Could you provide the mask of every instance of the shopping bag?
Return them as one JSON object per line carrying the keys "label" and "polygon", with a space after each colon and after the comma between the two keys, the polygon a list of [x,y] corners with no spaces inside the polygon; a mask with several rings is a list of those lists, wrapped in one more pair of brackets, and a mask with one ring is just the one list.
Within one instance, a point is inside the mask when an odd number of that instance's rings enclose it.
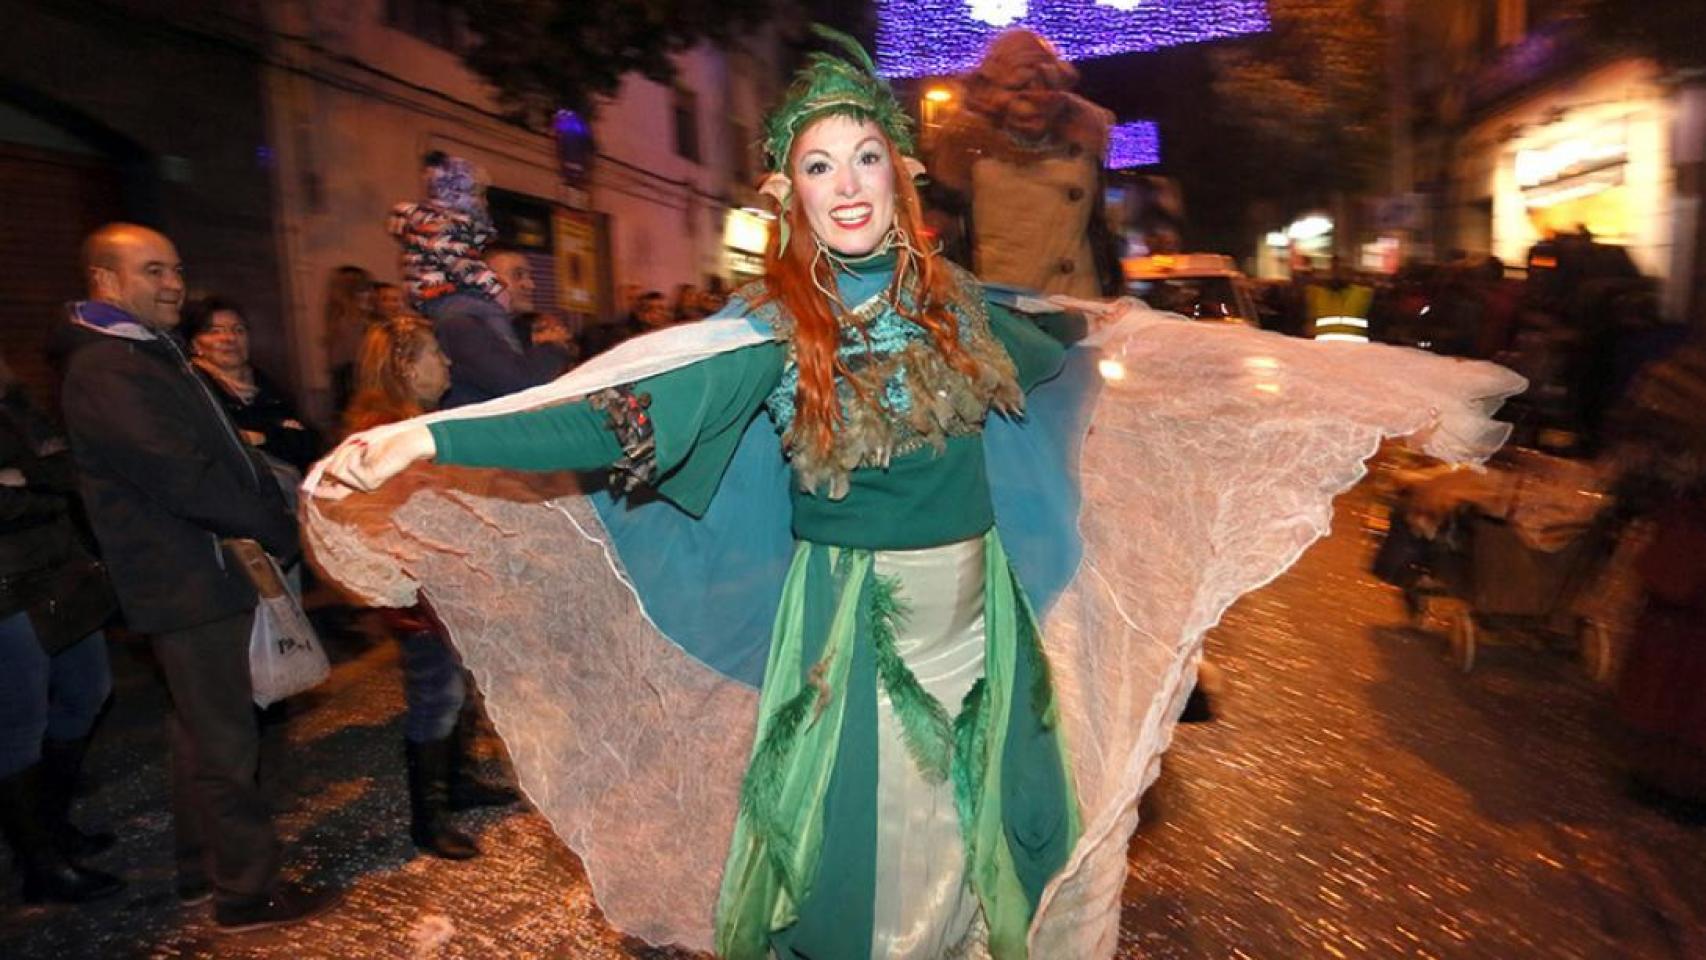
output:
{"label": "shopping bag", "polygon": [[330,674],[328,658],[296,595],[274,559],[253,540],[230,540],[225,542],[232,556],[238,560],[256,588],[259,599],[250,638],[250,666],[253,701],[262,708],[318,685]]}

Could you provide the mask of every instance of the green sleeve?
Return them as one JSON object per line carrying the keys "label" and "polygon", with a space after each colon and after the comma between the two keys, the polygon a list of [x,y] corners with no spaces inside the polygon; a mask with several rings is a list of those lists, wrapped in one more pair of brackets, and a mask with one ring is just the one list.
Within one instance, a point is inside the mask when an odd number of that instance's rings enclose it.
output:
{"label": "green sleeve", "polygon": [[605,426],[605,415],[581,400],[527,411],[484,418],[437,422],[428,425],[435,444],[435,461],[450,465],[540,471],[572,470],[581,471],[610,466],[623,453],[613,434]]}
{"label": "green sleeve", "polygon": [[987,306],[992,332],[1005,348],[1015,365],[1020,386],[1027,391],[1058,373],[1064,362],[1066,344],[1082,337],[1084,320],[1079,315],[1063,311],[1044,314],[1020,313],[1000,304],[991,302]]}
{"label": "green sleeve", "polygon": [[781,378],[785,357],[784,347],[774,341],[724,353],[680,370],[642,381],[635,386],[636,391],[651,393],[658,466],[657,492],[694,516],[703,515],[750,422]]}
{"label": "green sleeve", "polygon": [[[769,343],[733,350],[633,384],[634,392],[649,395],[656,448],[658,492],[697,516],[705,509],[745,429],[780,376],[784,354],[778,344]],[[610,466],[624,453],[606,424],[605,415],[581,400],[539,409],[484,418],[431,423],[437,462],[454,465],[542,471],[563,470],[588,471]]]}

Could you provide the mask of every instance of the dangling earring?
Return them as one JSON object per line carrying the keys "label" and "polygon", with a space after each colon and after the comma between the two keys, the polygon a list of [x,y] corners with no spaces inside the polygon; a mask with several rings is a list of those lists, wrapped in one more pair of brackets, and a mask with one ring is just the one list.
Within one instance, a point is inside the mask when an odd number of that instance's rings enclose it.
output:
{"label": "dangling earring", "polygon": [[[813,232],[812,236],[815,247],[812,260],[808,267],[808,272],[816,289],[825,296],[832,305],[838,308],[841,313],[847,313],[847,308],[833,282],[835,268],[838,264],[836,256],[822,239]],[[831,287],[826,289],[817,269],[820,262],[827,258],[831,265]]]}

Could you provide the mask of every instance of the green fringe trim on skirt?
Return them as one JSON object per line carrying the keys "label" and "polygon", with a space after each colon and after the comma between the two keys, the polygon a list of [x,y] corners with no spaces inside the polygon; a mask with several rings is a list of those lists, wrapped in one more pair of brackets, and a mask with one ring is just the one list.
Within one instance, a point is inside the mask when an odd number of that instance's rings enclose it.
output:
{"label": "green fringe trim on skirt", "polygon": [[943,783],[949,778],[954,742],[953,724],[941,702],[922,686],[896,649],[896,624],[905,621],[908,611],[905,603],[899,596],[899,583],[892,577],[873,576],[870,606],[872,640],[878,675],[901,727],[902,738],[912,759],[927,783]]}

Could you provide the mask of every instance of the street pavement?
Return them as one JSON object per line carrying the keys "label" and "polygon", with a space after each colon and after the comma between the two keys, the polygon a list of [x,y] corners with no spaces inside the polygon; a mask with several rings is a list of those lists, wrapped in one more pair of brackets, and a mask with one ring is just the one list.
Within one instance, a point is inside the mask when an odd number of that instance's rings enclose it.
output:
{"label": "street pavement", "polygon": [[[1365,573],[1371,546],[1362,524],[1373,504],[1366,488],[1341,500],[1335,532],[1281,579],[1235,606],[1207,643],[1226,679],[1215,723],[1181,726],[1132,844],[1117,956],[1155,960],[1333,958],[1671,958],[1706,959],[1706,826],[1632,800],[1618,762],[1616,728],[1605,690],[1590,683],[1566,652],[1516,644],[1488,648],[1467,676],[1448,663],[1442,632],[1404,629],[1398,597]],[[161,686],[137,648],[115,645],[116,699],[91,755],[92,791],[79,807],[80,821],[118,828],[123,843],[95,864],[125,874],[131,886],[117,898],[81,908],[21,906],[12,882],[0,896],[0,956],[11,960],[105,958],[675,958],[693,955],[626,939],[603,922],[579,863],[538,815],[520,809],[461,815],[487,853],[463,864],[411,856],[402,760],[400,676],[394,644],[366,634],[337,642],[333,678],[268,726],[268,780],[278,796],[292,875],[350,889],[341,908],[306,925],[238,937],[215,935],[205,908],[181,909],[172,895]],[[502,770],[501,744],[488,734],[480,743],[490,772]]]}

